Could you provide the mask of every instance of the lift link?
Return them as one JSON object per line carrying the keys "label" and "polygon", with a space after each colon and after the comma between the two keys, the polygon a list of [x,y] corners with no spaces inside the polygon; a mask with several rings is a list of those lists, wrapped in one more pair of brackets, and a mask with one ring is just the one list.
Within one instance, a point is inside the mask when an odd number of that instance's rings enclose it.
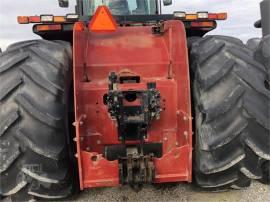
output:
{"label": "lift link", "polygon": [[146,155],[128,154],[127,157],[123,158],[120,159],[119,167],[119,171],[121,184],[127,184],[131,185],[134,189],[139,189],[141,188],[143,184],[148,184],[153,183],[153,182],[155,178],[155,168],[153,160],[154,156],[153,154]]}

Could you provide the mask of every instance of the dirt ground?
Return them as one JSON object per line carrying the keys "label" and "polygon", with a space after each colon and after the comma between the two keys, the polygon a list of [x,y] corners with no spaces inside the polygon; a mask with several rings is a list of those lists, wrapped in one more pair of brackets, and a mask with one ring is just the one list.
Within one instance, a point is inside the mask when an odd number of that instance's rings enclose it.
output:
{"label": "dirt ground", "polygon": [[173,186],[161,187],[145,186],[141,191],[137,193],[127,186],[119,188],[108,188],[94,189],[86,190],[82,192],[75,198],[70,201],[75,202],[126,202],[124,201],[133,202],[166,202],[178,201],[181,202],[270,202],[270,186],[263,185],[257,182],[253,182],[250,188],[242,190],[233,190],[226,192],[213,193],[205,192],[191,185],[187,184],[181,184]]}

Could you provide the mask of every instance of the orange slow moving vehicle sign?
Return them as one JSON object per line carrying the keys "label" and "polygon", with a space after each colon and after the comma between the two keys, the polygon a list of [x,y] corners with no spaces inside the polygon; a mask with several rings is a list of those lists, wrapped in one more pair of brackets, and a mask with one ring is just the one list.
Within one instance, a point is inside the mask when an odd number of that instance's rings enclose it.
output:
{"label": "orange slow moving vehicle sign", "polygon": [[99,6],[96,11],[95,14],[90,22],[89,27],[89,29],[93,32],[97,32],[112,31],[116,31],[117,27],[116,21],[114,19],[108,8],[105,6]]}

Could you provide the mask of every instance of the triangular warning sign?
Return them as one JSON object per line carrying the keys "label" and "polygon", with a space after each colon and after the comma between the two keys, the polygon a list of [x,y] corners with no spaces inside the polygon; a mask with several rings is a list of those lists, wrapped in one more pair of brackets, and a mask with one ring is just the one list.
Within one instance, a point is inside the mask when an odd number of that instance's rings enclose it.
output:
{"label": "triangular warning sign", "polygon": [[99,6],[96,11],[92,19],[89,24],[89,29],[94,32],[111,31],[115,31],[117,27],[116,21],[114,19],[111,13],[107,7],[105,6]]}

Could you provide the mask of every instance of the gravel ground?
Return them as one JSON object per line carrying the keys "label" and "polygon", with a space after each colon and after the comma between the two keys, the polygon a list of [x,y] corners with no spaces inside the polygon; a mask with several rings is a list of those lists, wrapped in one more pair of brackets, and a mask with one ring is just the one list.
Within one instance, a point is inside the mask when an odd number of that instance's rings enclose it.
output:
{"label": "gravel ground", "polygon": [[92,189],[86,190],[82,192],[75,198],[70,201],[75,202],[126,202],[124,201],[133,202],[141,202],[145,201],[150,202],[158,202],[156,201],[165,202],[177,201],[190,202],[255,202],[270,202],[270,186],[264,185],[257,182],[253,182],[250,188],[245,189],[241,190],[232,190],[227,192],[223,192],[215,193],[204,192],[195,187],[191,185],[185,184],[181,184],[173,186],[157,187],[149,186],[145,186],[142,190],[137,193],[127,186],[119,188],[110,188]]}

